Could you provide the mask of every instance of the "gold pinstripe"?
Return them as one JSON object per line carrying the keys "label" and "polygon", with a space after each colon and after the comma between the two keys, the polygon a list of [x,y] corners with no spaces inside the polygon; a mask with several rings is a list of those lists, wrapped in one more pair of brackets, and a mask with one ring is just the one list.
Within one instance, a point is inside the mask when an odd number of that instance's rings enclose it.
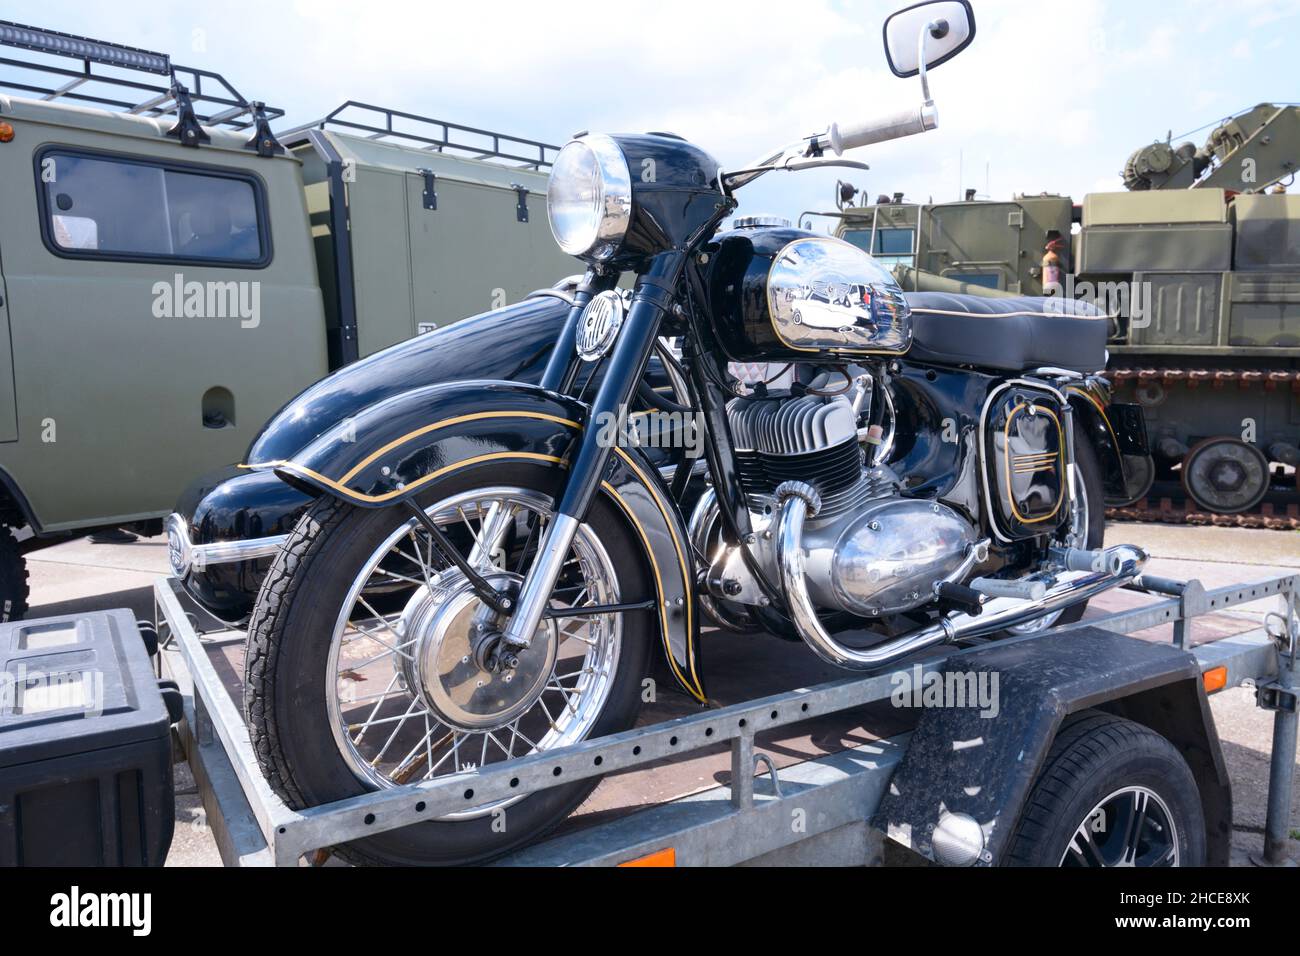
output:
{"label": "gold pinstripe", "polygon": [[676,536],[674,524],[665,505],[661,502],[654,486],[631,457],[622,449],[615,446],[614,451],[638,477],[646,488],[664,520],[678,557],[679,565],[683,576],[686,610],[686,640],[688,660],[695,689],[701,701],[705,700],[696,669],[692,643],[693,627],[693,600],[692,583],[689,578],[685,556],[682,545]]}

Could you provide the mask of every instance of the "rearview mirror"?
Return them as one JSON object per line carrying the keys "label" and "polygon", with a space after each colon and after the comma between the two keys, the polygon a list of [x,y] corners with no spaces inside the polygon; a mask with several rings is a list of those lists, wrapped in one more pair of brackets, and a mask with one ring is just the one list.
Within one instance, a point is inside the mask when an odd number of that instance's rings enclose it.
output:
{"label": "rearview mirror", "polygon": [[893,73],[900,77],[917,76],[923,66],[928,70],[946,62],[967,47],[975,37],[975,20],[969,0],[928,0],[892,13],[884,23],[884,42],[888,64]]}

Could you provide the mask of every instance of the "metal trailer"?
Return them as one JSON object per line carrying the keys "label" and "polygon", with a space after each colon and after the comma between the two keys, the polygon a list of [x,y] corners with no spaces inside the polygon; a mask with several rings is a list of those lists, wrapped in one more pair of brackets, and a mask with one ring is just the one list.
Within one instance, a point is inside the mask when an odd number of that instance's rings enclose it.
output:
{"label": "metal trailer", "polygon": [[[467,806],[579,779],[603,775],[730,744],[731,782],[549,839],[497,861],[504,865],[619,865],[860,864],[881,861],[885,833],[937,862],[954,862],[933,847],[936,806],[962,806],[962,784],[976,776],[984,809],[1006,819],[971,861],[994,865],[1059,723],[1070,711],[1104,705],[1173,739],[1197,777],[1206,816],[1210,863],[1226,864],[1232,799],[1205,693],[1253,682],[1259,706],[1275,713],[1263,864],[1285,864],[1296,747],[1300,574],[1206,592],[1196,580],[1184,583],[1146,576],[1137,588],[1165,599],[1083,623],[959,649],[906,666],[914,674],[995,667],[1002,672],[1002,712],[1012,725],[992,734],[1003,746],[960,750],[952,745],[980,731],[973,708],[925,709],[913,731],[778,769],[772,758],[755,746],[758,733],[890,698],[900,671],[859,675],[647,726],[510,762],[298,811],[274,795],[258,768],[240,706],[232,699],[205,651],[205,643],[242,640],[242,632],[201,633],[174,578],[158,578],[155,587],[163,672],[180,684],[186,704],[180,735],[223,860],[228,865],[294,865],[320,848],[427,820]],[[1267,615],[1262,628],[1191,647],[1191,621],[1197,616],[1276,596],[1283,597],[1283,613]],[[1173,623],[1173,642],[1146,641],[1124,635]],[[1022,751],[1006,753],[1008,739]]]}

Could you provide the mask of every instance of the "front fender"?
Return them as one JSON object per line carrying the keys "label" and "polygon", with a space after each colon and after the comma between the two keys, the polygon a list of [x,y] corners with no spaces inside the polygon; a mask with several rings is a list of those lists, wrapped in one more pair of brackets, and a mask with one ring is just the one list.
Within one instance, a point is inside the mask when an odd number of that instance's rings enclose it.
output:
{"label": "front fender", "polygon": [[[366,509],[401,504],[435,480],[465,467],[497,461],[530,461],[566,468],[583,432],[588,407],[577,400],[528,384],[496,381],[460,381],[415,388],[370,405],[326,431],[289,459],[252,459],[243,468],[273,471],[292,485],[314,495],[329,494]],[[683,689],[702,702],[705,698],[698,657],[698,618],[693,598],[693,567],[683,518],[645,457],[638,449],[615,448],[602,479],[602,490],[628,522],[635,540],[641,541],[657,593],[659,626],[669,665]]]}

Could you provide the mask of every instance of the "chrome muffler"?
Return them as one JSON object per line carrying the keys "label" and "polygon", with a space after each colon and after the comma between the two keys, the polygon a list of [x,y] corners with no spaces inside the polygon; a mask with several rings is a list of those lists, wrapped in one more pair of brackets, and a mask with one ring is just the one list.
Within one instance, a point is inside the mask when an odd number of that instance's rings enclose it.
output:
{"label": "chrome muffler", "polygon": [[1137,546],[1121,545],[1095,552],[1071,550],[1059,553],[1066,570],[1080,572],[1083,576],[1050,584],[1041,597],[975,616],[956,614],[866,649],[849,648],[836,640],[822,627],[805,580],[805,556],[802,539],[805,520],[816,505],[815,497],[788,490],[781,500],[776,545],[778,569],[791,620],[805,642],[822,660],[845,669],[865,670],[881,667],[930,646],[988,634],[1064,609],[1132,580],[1141,573],[1148,555]]}

